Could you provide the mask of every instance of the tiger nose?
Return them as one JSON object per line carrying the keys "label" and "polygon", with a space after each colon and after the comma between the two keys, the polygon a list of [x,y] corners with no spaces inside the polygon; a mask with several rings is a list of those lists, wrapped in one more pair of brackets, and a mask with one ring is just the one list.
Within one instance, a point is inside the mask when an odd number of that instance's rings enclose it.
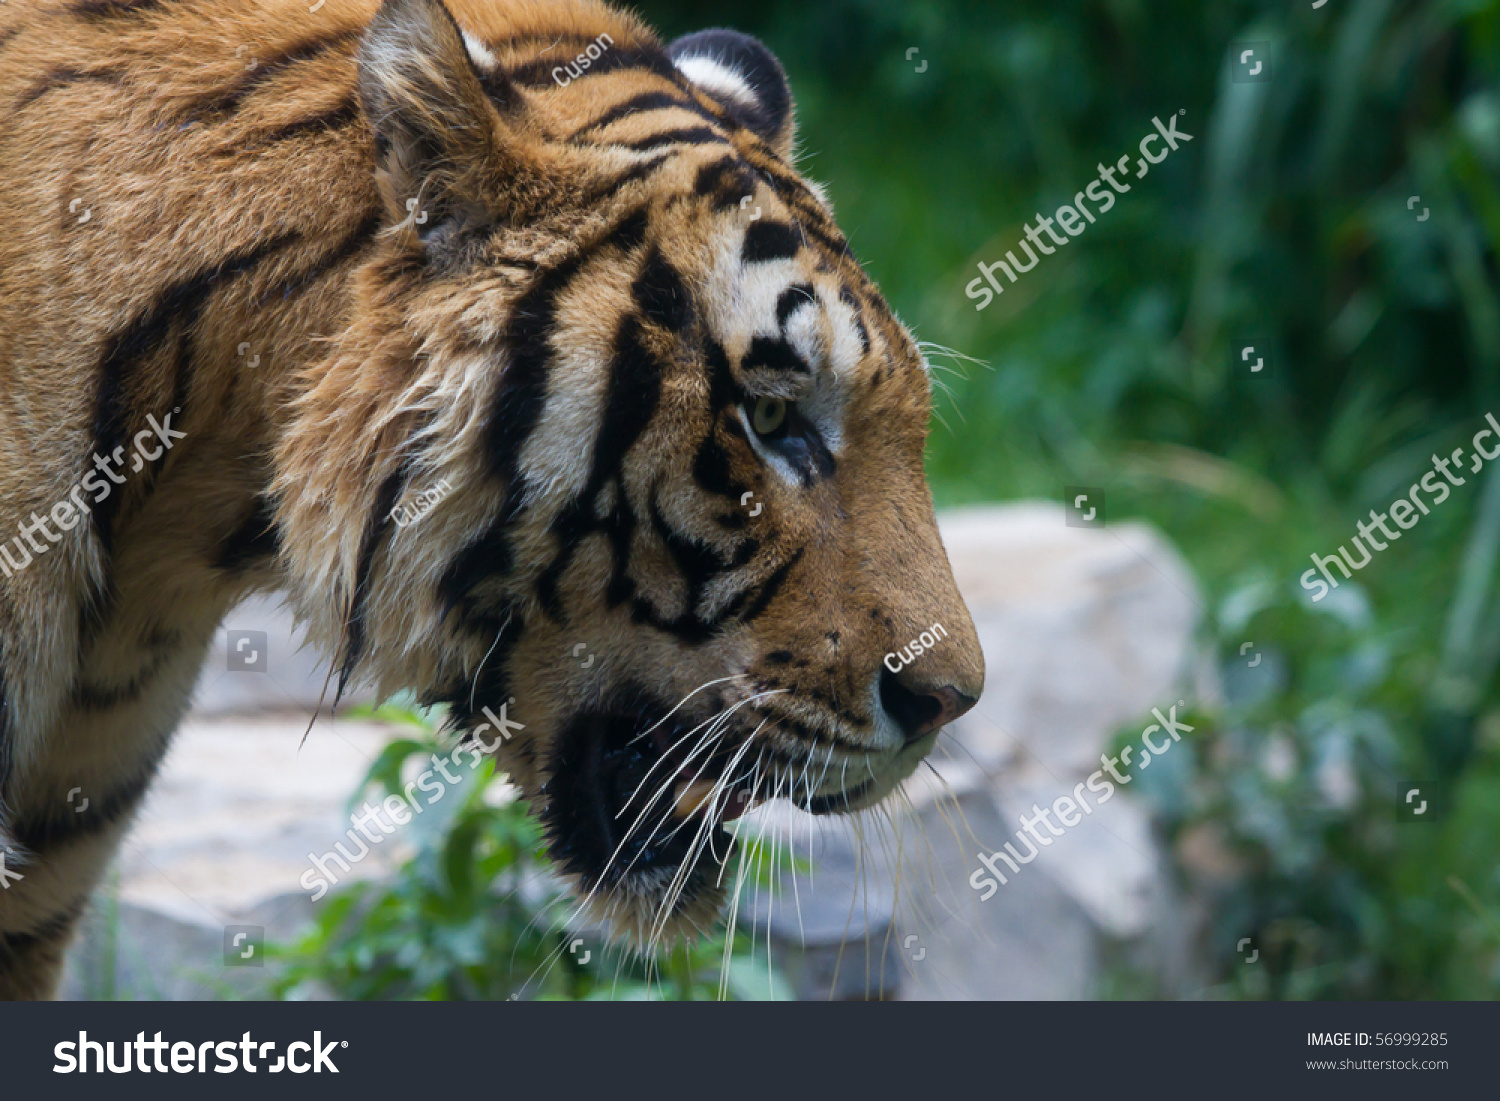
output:
{"label": "tiger nose", "polygon": [[901,673],[893,673],[887,668],[882,671],[880,683],[881,705],[895,721],[909,744],[918,740],[950,723],[971,709],[977,702],[977,697],[966,695],[953,685],[923,683],[916,678],[909,678]]}

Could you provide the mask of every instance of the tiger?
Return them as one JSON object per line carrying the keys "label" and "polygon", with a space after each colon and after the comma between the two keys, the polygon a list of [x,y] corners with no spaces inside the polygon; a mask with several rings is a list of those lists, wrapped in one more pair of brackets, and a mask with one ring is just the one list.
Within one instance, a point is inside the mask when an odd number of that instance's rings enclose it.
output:
{"label": "tiger", "polygon": [[[713,28],[666,43],[637,16],[588,0],[13,0],[0,8],[0,847],[0,997],[53,998],[68,941],[167,749],[226,612],[252,592],[280,592],[329,664],[334,706],[351,685],[419,700],[508,777],[544,835],[549,862],[585,914],[626,946],[673,944],[711,930],[724,913],[732,821],[772,798],[814,815],[853,814],[882,803],[982,693],[984,657],[940,538],[923,460],[932,405],[929,361],[854,257],[821,188],[797,173],[794,105],[783,64],[755,37]],[[936,644],[893,672],[884,656],[923,631]]]}

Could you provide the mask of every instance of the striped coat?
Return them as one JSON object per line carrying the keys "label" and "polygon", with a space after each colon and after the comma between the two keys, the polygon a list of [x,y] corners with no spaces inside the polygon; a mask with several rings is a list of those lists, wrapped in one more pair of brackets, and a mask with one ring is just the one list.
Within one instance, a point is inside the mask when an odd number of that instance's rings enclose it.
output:
{"label": "striped coat", "polygon": [[[503,703],[525,731],[494,750],[548,829],[553,856],[590,910],[645,945],[711,923],[724,901],[722,822],[763,798],[785,797],[819,814],[872,806],[917,765],[940,728],[979,696],[983,659],[939,542],[921,464],[930,402],[925,360],[851,255],[820,190],[793,170],[793,106],[780,64],[758,41],[729,31],[707,31],[665,46],[635,19],[590,0],[272,0],[14,0],[0,8],[0,849],[0,997],[46,996],[70,932],[162,757],[221,617],[250,590],[284,588],[339,673],[441,704],[460,733]],[[951,636],[895,675],[881,655],[938,621]]]}

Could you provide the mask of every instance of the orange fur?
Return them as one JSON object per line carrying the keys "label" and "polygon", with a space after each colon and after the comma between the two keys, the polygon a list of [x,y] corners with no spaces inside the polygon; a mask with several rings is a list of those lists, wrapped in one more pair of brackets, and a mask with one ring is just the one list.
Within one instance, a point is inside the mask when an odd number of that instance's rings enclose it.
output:
{"label": "orange fur", "polygon": [[[168,742],[218,620],[248,590],[282,587],[344,673],[448,703],[461,727],[504,692],[528,730],[500,759],[541,813],[555,800],[565,727],[638,691],[701,719],[741,704],[724,736],[760,752],[767,792],[797,790],[785,759],[823,770],[799,799],[852,793],[851,763],[870,775],[853,806],[877,800],[913,768],[932,738],[902,741],[890,714],[881,656],[937,620],[951,637],[900,678],[900,692],[976,698],[984,675],[976,637],[948,570],[921,470],[929,403],[926,365],[848,251],[819,192],[791,170],[791,112],[756,132],[733,107],[676,72],[653,34],[633,18],[590,0],[390,0],[329,0],[315,15],[297,3],[53,0],[0,7],[0,504],[0,541],[68,497],[100,451],[170,414],[182,438],[0,585],[0,845],[28,878],[0,898],[0,995],[45,995],[69,928]],[[712,921],[723,894],[703,887],[666,899],[656,879],[609,888],[563,864],[622,934],[647,944]],[[828,449],[828,465],[804,471],[746,428],[755,394],[789,398]],[[649,390],[654,401],[606,478],[607,428]],[[390,508],[441,480],[453,487],[416,525],[389,524]],[[97,792],[112,816],[84,825],[64,817],[71,787]],[[597,70],[563,85],[549,69],[607,37]],[[814,364],[802,375],[749,362],[778,339]],[[610,107],[650,94],[681,102],[607,120]],[[580,641],[598,658],[586,672],[571,655]],[[723,385],[750,395],[726,405]]]}

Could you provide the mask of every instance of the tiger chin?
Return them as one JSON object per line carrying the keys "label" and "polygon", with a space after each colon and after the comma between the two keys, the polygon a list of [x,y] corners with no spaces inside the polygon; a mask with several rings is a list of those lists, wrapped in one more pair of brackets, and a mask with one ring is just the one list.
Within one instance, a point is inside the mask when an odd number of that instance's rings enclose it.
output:
{"label": "tiger chin", "polygon": [[[23,877],[0,895],[0,996],[45,996],[75,920],[156,769],[224,613],[251,590],[283,590],[346,684],[413,692],[496,758],[545,827],[550,855],[591,914],[640,948],[711,928],[725,902],[729,822],[765,800],[783,799],[814,814],[851,813],[876,804],[919,765],[941,728],[975,704],[983,684],[983,655],[943,551],[922,466],[931,394],[925,359],[853,257],[821,190],[795,172],[793,103],[782,66],[759,41],[729,30],[702,31],[665,46],[634,17],[588,0],[328,0],[324,6],[225,0],[212,9],[139,0],[83,0],[0,15],[0,171],[21,198],[0,213],[0,538],[67,499],[82,511],[42,549],[0,571],[0,848]],[[93,493],[81,479],[169,414],[176,442]],[[894,670],[884,659],[921,632],[934,642]],[[92,813],[76,813],[66,792],[90,792]]]}

